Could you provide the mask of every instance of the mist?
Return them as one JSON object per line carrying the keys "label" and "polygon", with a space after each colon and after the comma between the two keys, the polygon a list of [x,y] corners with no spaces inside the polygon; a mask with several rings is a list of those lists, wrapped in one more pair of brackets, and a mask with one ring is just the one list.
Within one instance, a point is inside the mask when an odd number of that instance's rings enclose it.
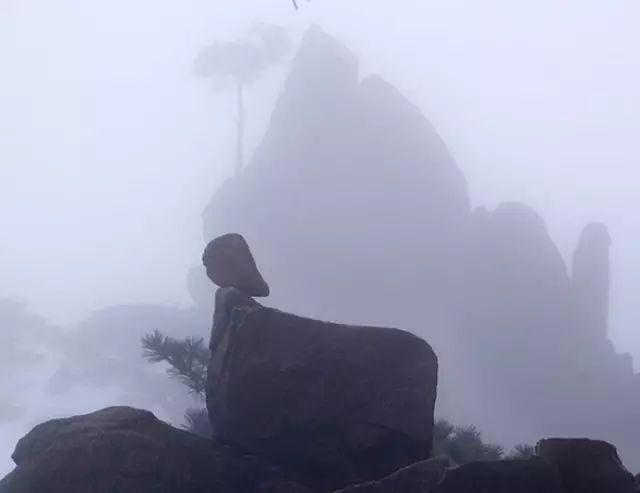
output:
{"label": "mist", "polygon": [[[584,225],[592,221],[605,223],[612,239],[609,335],[619,353],[630,353],[640,369],[640,311],[635,294],[640,283],[638,167],[640,120],[639,4],[630,0],[606,4],[598,1],[522,4],[500,1],[473,3],[454,1],[405,2],[314,0],[300,3],[298,11],[288,1],[204,2],[107,2],[5,0],[0,7],[0,59],[4,62],[0,84],[0,299],[0,410],[0,476],[11,469],[10,454],[17,439],[41,420],[89,411],[115,403],[143,406],[177,425],[189,396],[160,369],[143,360],[115,371],[100,347],[122,348],[134,362],[144,334],[157,327],[176,337],[208,336],[212,307],[198,299],[188,284],[188,273],[198,265],[208,237],[203,232],[203,213],[213,195],[234,173],[235,106],[232,91],[220,91],[194,73],[194,59],[212,42],[238,39],[259,22],[287,28],[294,49],[247,89],[246,155],[248,162],[262,141],[301,39],[311,25],[317,25],[351,49],[360,60],[360,77],[378,73],[421,110],[445,143],[466,180],[472,207],[494,208],[504,201],[524,202],[544,218],[550,236],[568,266]],[[351,322],[384,324],[362,310]],[[151,387],[158,390],[152,397],[139,391]]]}

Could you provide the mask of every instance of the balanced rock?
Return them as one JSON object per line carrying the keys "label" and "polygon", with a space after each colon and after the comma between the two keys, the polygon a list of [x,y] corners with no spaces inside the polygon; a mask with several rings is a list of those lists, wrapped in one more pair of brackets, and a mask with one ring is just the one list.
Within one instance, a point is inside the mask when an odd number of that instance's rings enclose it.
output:
{"label": "balanced rock", "polygon": [[263,297],[269,295],[269,287],[260,273],[246,241],[242,235],[233,233],[214,238],[206,247],[202,259],[206,269],[208,277],[219,287],[233,287],[239,289],[249,296]]}
{"label": "balanced rock", "polygon": [[634,477],[623,465],[614,446],[606,442],[586,439],[565,439],[553,438],[540,441],[537,446],[537,454],[544,459],[557,467],[562,477],[566,493],[636,493],[636,488]]}
{"label": "balanced rock", "polygon": [[304,318],[261,306],[250,297],[230,289],[220,291],[210,346],[212,354],[208,371],[207,406],[216,436],[222,442],[264,457],[291,470],[304,479],[305,485],[321,491],[325,491],[384,477],[403,467],[428,458],[431,450],[438,363],[434,352],[425,341],[407,332],[395,329],[341,325]]}
{"label": "balanced rock", "polygon": [[112,407],[87,415],[53,420],[39,425],[19,441],[13,455],[17,467],[0,482],[1,493],[207,493],[213,491],[224,493],[251,492],[259,485],[279,475],[279,471],[252,457],[239,454],[228,447],[214,446],[212,442],[159,421],[151,412],[125,407]]}

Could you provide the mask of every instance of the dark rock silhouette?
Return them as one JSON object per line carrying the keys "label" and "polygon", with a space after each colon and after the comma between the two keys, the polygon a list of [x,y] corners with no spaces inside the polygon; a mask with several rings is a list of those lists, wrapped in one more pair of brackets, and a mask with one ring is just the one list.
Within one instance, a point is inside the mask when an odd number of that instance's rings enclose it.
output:
{"label": "dark rock silhouette", "polygon": [[326,490],[384,476],[403,466],[428,458],[431,450],[437,379],[437,358],[428,344],[410,333],[393,329],[339,325],[299,317],[259,305],[251,298],[232,288],[220,290],[211,342],[212,354],[208,372],[207,406],[217,440],[273,460],[297,472],[310,485]]}
{"label": "dark rock silhouette", "polygon": [[282,472],[254,458],[236,452],[227,447],[214,446],[207,440],[170,426],[156,419],[152,413],[125,407],[116,407],[81,416],[50,421],[37,426],[18,443],[13,457],[17,468],[0,482],[0,493],[106,493],[110,492],[129,493],[207,493],[211,491],[231,493],[249,492],[271,477],[284,476]]}
{"label": "dark rock silhouette", "polygon": [[626,460],[640,469],[640,446],[626,431],[640,425],[640,377],[634,375],[630,355],[618,355],[608,338],[608,237],[602,226],[588,225],[577,249],[571,276],[541,217],[525,205],[511,202],[499,205],[495,210],[471,210],[465,179],[434,128],[415,106],[379,77],[359,78],[357,59],[345,47],[315,27],[305,37],[264,139],[243,174],[228,181],[216,193],[204,213],[204,232],[207,239],[235,230],[250,238],[273,289],[272,302],[282,309],[319,319],[412,329],[430,342],[440,357],[439,412],[455,422],[474,423],[499,444],[532,443],[544,436],[599,436],[618,444]]}
{"label": "dark rock silhouette", "polygon": [[447,468],[451,466],[451,461],[443,457],[439,457],[416,463],[399,470],[391,475],[378,481],[373,481],[345,488],[335,493],[385,493],[389,492],[418,493],[429,492],[434,491],[444,476]]}
{"label": "dark rock silhouette", "polygon": [[434,491],[434,493],[567,493],[563,487],[562,479],[555,468],[540,458],[534,458],[527,460],[514,460],[473,462],[447,471],[442,481]]}
{"label": "dark rock silhouette", "polygon": [[261,485],[255,493],[312,493],[312,491],[304,486],[290,481],[271,481]]}
{"label": "dark rock silhouette", "polygon": [[572,281],[576,315],[584,336],[592,338],[594,345],[606,339],[609,316],[609,292],[610,280],[609,249],[611,240],[606,226],[600,223],[590,223],[584,228],[573,257]]}
{"label": "dark rock silhouette", "polygon": [[[156,419],[152,413],[127,407],[112,407],[91,414],[50,421],[37,426],[19,442],[13,455],[17,467],[0,482],[0,493],[184,493],[313,493],[328,493],[330,480],[308,487],[309,476],[291,473],[279,465],[229,446],[176,429]],[[402,468],[381,479],[349,486],[334,493],[634,493],[638,492],[636,479],[623,467],[614,447],[605,442],[582,439],[547,439],[538,443],[536,456],[526,460],[478,461],[455,467],[444,457],[421,461]],[[342,471],[341,463],[323,462],[323,473],[336,479]],[[296,447],[303,451],[318,450],[318,444],[306,440],[306,436],[299,436]],[[310,383],[316,378],[312,375],[305,375]],[[290,448],[294,442],[283,442]]]}
{"label": "dark rock silhouette", "polygon": [[606,442],[586,439],[546,439],[539,442],[537,446],[537,455],[557,467],[561,475],[566,493],[633,493],[637,492],[634,476],[626,470],[621,461],[614,446]]}
{"label": "dark rock silhouette", "polygon": [[211,241],[207,246],[203,255],[203,264],[205,265],[208,277],[217,285],[224,288],[229,287],[235,287],[251,296],[265,297],[269,295],[269,287],[260,273],[245,239],[240,234],[226,234]]}

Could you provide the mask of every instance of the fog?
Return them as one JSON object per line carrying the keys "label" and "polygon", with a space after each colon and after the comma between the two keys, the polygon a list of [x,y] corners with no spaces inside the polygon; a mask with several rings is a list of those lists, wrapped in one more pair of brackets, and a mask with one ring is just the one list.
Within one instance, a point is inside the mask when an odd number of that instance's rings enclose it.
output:
{"label": "fog", "polygon": [[[640,106],[640,35],[637,31],[640,7],[636,1],[543,1],[532,3],[451,1],[313,0],[294,9],[288,0],[153,2],[146,0],[105,2],[5,0],[0,4],[0,214],[0,298],[4,298],[0,326],[0,476],[11,468],[9,456],[16,440],[40,420],[121,402],[150,407],[166,419],[180,420],[159,402],[184,396],[177,384],[154,401],[111,388],[107,394],[82,381],[82,387],[66,395],[53,390],[49,376],[59,375],[64,387],[75,379],[60,371],[90,360],[81,341],[109,339],[124,345],[130,333],[132,355],[139,350],[139,336],[158,325],[172,333],[206,335],[208,319],[192,312],[194,304],[187,287],[187,272],[200,262],[204,239],[202,213],[214,192],[233,173],[235,109],[232,91],[216,91],[208,81],[194,76],[193,60],[209,43],[242,37],[256,22],[285,26],[295,46],[311,24],[316,24],[346,44],[361,60],[361,75],[380,74],[422,110],[444,140],[467,181],[472,204],[494,208],[499,202],[516,200],[528,204],[542,216],[568,265],[584,224],[595,220],[607,224],[612,239],[610,336],[619,352],[633,354],[636,368],[640,368],[640,311],[636,293],[640,283],[639,160]],[[251,155],[262,138],[295,51],[247,89],[247,155]],[[182,309],[181,316],[140,314],[136,332],[121,324],[110,330],[113,313],[95,312],[114,305],[160,305]],[[161,370],[148,369],[149,382],[167,380]],[[109,369],[92,375],[99,381]],[[139,371],[150,366],[141,359]]]}

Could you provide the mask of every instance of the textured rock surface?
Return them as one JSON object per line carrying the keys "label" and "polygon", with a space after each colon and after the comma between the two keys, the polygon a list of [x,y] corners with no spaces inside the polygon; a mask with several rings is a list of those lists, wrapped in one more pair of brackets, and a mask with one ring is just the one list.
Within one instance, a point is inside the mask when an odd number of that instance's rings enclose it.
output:
{"label": "textured rock surface", "polygon": [[256,491],[256,493],[313,493],[311,490],[297,483],[289,481],[270,481],[261,485]]}
{"label": "textured rock surface", "polygon": [[561,480],[556,469],[539,458],[535,458],[528,460],[515,460],[474,462],[458,467],[447,470],[443,480],[434,493],[566,493],[563,488]]}
{"label": "textured rock surface", "polygon": [[404,468],[389,476],[378,481],[373,481],[345,488],[336,493],[427,493],[434,492],[444,475],[447,467],[451,466],[451,461],[447,458],[439,457],[414,464]]}
{"label": "textured rock surface", "polygon": [[212,491],[229,493],[248,492],[278,472],[253,458],[238,454],[225,447],[214,447],[210,441],[174,428],[156,419],[151,412],[116,406],[83,416],[53,420],[37,426],[18,443],[13,458],[18,467],[0,482],[0,493],[208,493]]}
{"label": "textured rock surface", "polygon": [[269,287],[260,273],[247,243],[242,235],[233,233],[217,237],[208,244],[204,252],[202,259],[209,277],[215,284],[221,287],[234,287],[239,289],[250,296],[264,297],[269,295]]}
{"label": "textured rock surface", "polygon": [[208,374],[207,405],[216,435],[223,442],[261,455],[297,471],[311,484],[326,488],[339,487],[385,476],[404,466],[429,457],[432,439],[433,417],[437,380],[437,358],[427,343],[409,333],[393,329],[339,325],[303,318],[260,306],[248,297],[243,301],[236,291],[232,297],[233,307],[228,306],[227,324],[216,324],[212,336],[212,356]]}
{"label": "textured rock surface", "polygon": [[541,457],[557,467],[562,477],[566,493],[635,493],[636,489],[634,477],[622,464],[615,447],[607,442],[585,439],[546,439],[539,442],[537,446],[537,454]]}

